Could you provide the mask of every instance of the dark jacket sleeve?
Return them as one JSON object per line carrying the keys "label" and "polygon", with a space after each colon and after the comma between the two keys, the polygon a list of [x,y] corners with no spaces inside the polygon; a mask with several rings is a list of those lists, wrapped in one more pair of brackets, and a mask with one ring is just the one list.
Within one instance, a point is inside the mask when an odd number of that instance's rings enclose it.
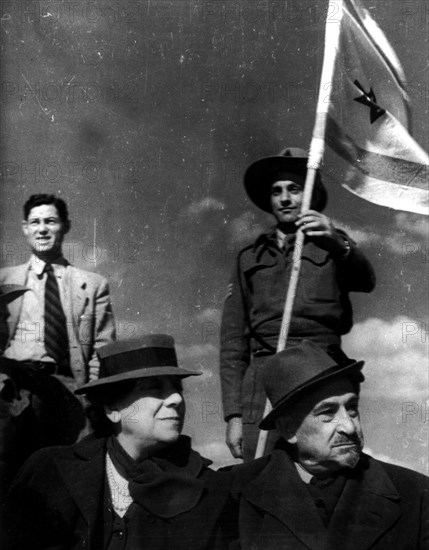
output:
{"label": "dark jacket sleeve", "polygon": [[374,269],[369,261],[355,243],[344,231],[337,229],[337,231],[344,240],[348,242],[350,246],[350,250],[345,257],[337,260],[338,274],[338,280],[343,291],[348,292],[354,291],[357,292],[370,292],[375,288],[376,279]]}
{"label": "dark jacket sleeve", "polygon": [[220,371],[224,419],[235,415],[240,417],[242,413],[241,396],[241,387],[243,378],[250,361],[250,340],[246,328],[246,312],[239,277],[239,267],[237,262],[234,267],[223,309],[220,339]]}
{"label": "dark jacket sleeve", "polygon": [[[1,547],[10,550],[68,550],[73,547],[71,541],[72,537],[70,529],[65,524],[59,511],[55,507],[55,501],[60,500],[65,503],[69,500],[60,482],[54,465],[49,454],[44,449],[34,454],[24,466],[18,475],[7,498],[7,502],[4,517],[4,523],[2,527]],[[67,513],[72,521],[75,510],[74,511],[71,506]]]}
{"label": "dark jacket sleeve", "polygon": [[[239,510],[238,501],[232,497],[231,488],[233,477],[228,469],[222,469],[213,473],[218,477],[214,478],[215,484],[213,489],[215,493],[220,493],[225,485],[224,479],[228,480],[227,490],[228,494],[219,516],[217,520],[216,527],[214,531],[215,535],[207,546],[207,550],[230,550],[236,547],[235,544],[239,537],[238,530],[238,514]],[[210,513],[213,514],[214,508],[213,506]],[[202,525],[207,522],[202,521]]]}
{"label": "dark jacket sleeve", "polygon": [[[401,518],[403,522],[402,532],[407,534],[407,526],[409,530],[409,535],[407,541],[411,547],[417,550],[426,550],[429,546],[429,479],[427,476],[405,468],[383,462],[375,461],[380,463],[386,471],[398,492],[401,498],[401,505],[404,511],[403,518]],[[411,541],[414,536],[419,540]]]}

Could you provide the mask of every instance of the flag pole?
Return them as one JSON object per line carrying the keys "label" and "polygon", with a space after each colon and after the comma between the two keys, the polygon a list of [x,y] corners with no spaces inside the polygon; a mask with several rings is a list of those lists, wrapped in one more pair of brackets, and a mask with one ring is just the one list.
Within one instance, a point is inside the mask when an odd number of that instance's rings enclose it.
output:
{"label": "flag pole", "polygon": [[[304,241],[304,233],[300,228],[297,233],[292,261],[293,263],[285,303],[281,327],[276,352],[278,353],[282,351],[286,348],[290,324],[302,261],[302,252]],[[310,205],[314,184],[317,169],[313,167],[308,167],[307,172],[301,211],[308,210]],[[265,451],[268,435],[268,431],[260,430],[255,454],[255,458],[259,458],[263,456]],[[268,397],[265,403],[265,407],[263,417],[269,414],[272,408]]]}
{"label": "flag pole", "polygon": [[[326,121],[326,116],[329,104],[328,98],[332,89],[335,63],[338,46],[342,9],[342,0],[337,0],[336,5],[340,4],[339,18],[335,20],[331,19],[328,11],[325,30],[325,50],[319,92],[316,116],[307,165],[307,171],[301,208],[302,213],[310,208],[317,171],[322,161],[324,150],[324,140]],[[293,258],[293,263],[286,297],[281,326],[276,352],[278,353],[286,348],[290,325],[302,261],[302,253],[305,235],[300,228],[296,236]],[[255,454],[255,458],[259,458],[264,455],[269,431],[260,430]],[[267,397],[263,417],[268,415],[272,408],[269,400]]]}

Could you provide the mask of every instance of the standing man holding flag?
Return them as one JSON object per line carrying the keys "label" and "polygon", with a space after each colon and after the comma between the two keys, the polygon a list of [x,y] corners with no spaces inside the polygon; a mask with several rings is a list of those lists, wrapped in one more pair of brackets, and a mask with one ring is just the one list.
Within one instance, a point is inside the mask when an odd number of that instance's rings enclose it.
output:
{"label": "standing man holding flag", "polygon": [[[261,382],[263,369],[267,358],[274,353],[281,333],[282,318],[288,282],[298,254],[302,254],[302,273],[297,287],[292,316],[287,328],[289,335],[288,344],[296,344],[305,337],[324,347],[341,344],[341,335],[349,332],[352,326],[352,309],[348,295],[350,291],[370,292],[374,288],[375,278],[372,267],[353,241],[341,230],[335,228],[329,218],[322,213],[327,201],[327,193],[318,172],[316,176],[311,208],[302,211],[303,193],[308,161],[306,152],[297,148],[286,148],[280,155],[261,159],[250,166],[244,175],[244,183],[248,196],[257,206],[275,217],[276,225],[258,237],[255,242],[245,248],[238,254],[224,307],[221,330],[221,377],[224,414],[227,425],[226,441],[234,457],[249,460],[254,456],[258,435],[258,425],[262,418],[266,399]],[[296,245],[296,236],[300,228],[305,236],[303,247]],[[274,433],[270,438],[270,447],[275,442]]]}
{"label": "standing man holding flag", "polygon": [[[299,202],[286,199],[285,211],[302,208],[295,222],[297,230],[292,270],[282,318],[279,304],[276,313],[273,306],[280,301],[271,280],[265,280],[267,301],[253,301],[258,289],[254,281],[278,265],[278,257],[271,246],[266,255],[260,239],[240,253],[224,311],[221,335],[221,373],[225,419],[228,423],[227,442],[234,456],[251,458],[246,449],[252,446],[253,438],[246,435],[246,425],[253,426],[260,414],[261,389],[260,372],[263,361],[255,365],[258,356],[281,351],[295,338],[304,336],[309,339],[324,338],[325,346],[330,344],[330,339],[351,329],[351,311],[347,296],[349,290],[371,290],[375,284],[372,269],[362,255],[358,264],[367,278],[356,277],[356,271],[344,269],[355,255],[352,243],[346,238],[345,247],[350,248],[339,257],[329,222],[309,211],[314,187],[316,198],[320,187],[319,170],[323,160],[326,142],[336,154],[344,187],[364,199],[379,205],[420,214],[429,215],[429,199],[427,179],[429,168],[429,157],[409,134],[409,107],[404,74],[398,58],[381,30],[356,0],[337,0],[335,4],[335,18],[328,9],[325,37],[325,49],[315,124]],[[323,267],[325,274],[330,261],[338,284],[337,325],[342,331],[334,332],[331,317],[317,317],[323,330],[305,335],[307,316],[302,317],[302,304],[310,314],[308,318],[314,321],[314,313],[329,305],[331,299],[323,294],[325,279],[321,276]],[[277,322],[278,330],[277,349],[258,349],[254,343],[259,342]],[[306,242],[327,252],[326,263],[306,257]],[[271,183],[271,191],[280,183],[286,187],[285,174],[279,173],[277,178],[259,179],[259,189]],[[256,262],[241,268],[241,258],[252,253]],[[263,454],[266,442],[261,432],[256,456]],[[276,215],[275,198],[271,193],[272,212],[277,218],[277,231],[284,232]],[[249,176],[254,165],[244,175],[249,195]],[[280,233],[276,233],[274,246],[284,241]],[[291,173],[290,167],[283,166],[282,171]],[[265,415],[271,410],[266,400]],[[313,296],[313,313],[309,296]],[[354,281],[363,286],[356,289]],[[312,206],[316,212],[323,209]],[[244,453],[241,447],[244,435]]]}

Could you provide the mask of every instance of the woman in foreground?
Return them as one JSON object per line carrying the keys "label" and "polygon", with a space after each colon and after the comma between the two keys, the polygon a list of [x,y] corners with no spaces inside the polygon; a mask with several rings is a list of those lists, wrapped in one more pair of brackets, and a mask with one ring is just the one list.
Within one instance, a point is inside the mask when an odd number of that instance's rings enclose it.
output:
{"label": "woman in foreground", "polygon": [[100,365],[100,378],[81,387],[77,392],[85,394],[91,405],[88,412],[95,432],[73,446],[42,449],[31,457],[18,476],[12,488],[7,512],[5,548],[20,550],[111,550],[224,549],[235,536],[236,516],[229,499],[230,473],[216,472],[208,467],[211,462],[192,450],[190,438],[181,435],[185,412],[181,379],[198,373],[178,368],[173,339],[165,335],[149,335],[138,342],[116,342],[99,349]]}

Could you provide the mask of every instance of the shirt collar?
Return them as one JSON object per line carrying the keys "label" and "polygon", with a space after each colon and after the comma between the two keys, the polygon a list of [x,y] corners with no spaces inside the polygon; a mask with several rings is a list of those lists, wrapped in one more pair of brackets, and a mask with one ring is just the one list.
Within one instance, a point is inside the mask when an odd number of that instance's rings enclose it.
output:
{"label": "shirt collar", "polygon": [[273,226],[268,230],[260,235],[256,240],[254,244],[253,249],[255,252],[258,247],[263,246],[273,247],[282,250],[285,248],[289,248],[294,243],[296,238],[296,234],[294,233],[287,234],[280,230],[277,226]]}
{"label": "shirt collar", "polygon": [[280,249],[283,249],[285,245],[285,240],[287,239],[288,235],[282,231],[277,227],[276,230],[276,238],[277,244]]}
{"label": "shirt collar", "polygon": [[[46,262],[45,262],[33,254],[30,259],[29,269],[35,273],[39,278],[43,273],[45,268]],[[60,277],[61,277],[63,270],[68,264],[67,260],[62,256],[58,256],[55,260],[50,263],[53,265],[55,274]]]}
{"label": "shirt collar", "polygon": [[253,248],[254,252],[259,246],[263,245],[267,245],[271,244],[276,245],[276,226],[274,226],[270,228],[270,229],[263,233],[258,236],[254,244]]}
{"label": "shirt collar", "polygon": [[313,474],[309,473],[300,463],[296,462],[294,462],[294,464],[298,474],[302,481],[306,484],[310,484],[311,479],[314,477]]}

